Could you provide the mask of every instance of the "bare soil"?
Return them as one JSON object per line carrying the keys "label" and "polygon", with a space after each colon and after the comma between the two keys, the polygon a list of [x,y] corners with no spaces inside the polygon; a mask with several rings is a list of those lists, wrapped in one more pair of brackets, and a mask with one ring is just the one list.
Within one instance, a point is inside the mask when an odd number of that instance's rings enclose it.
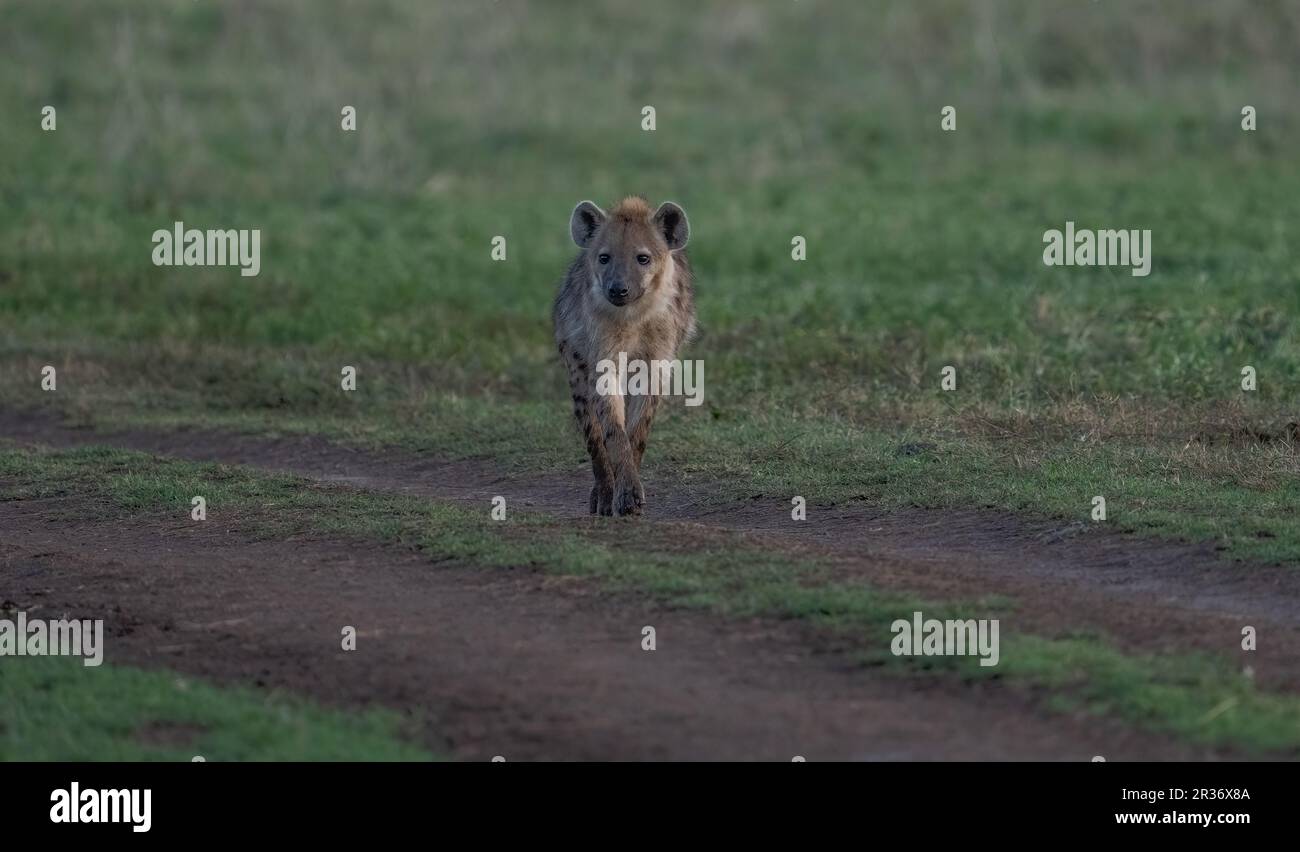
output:
{"label": "bare soil", "polygon": [[[430,564],[416,552],[328,540],[259,541],[236,527],[162,522],[127,526],[95,519],[94,507],[75,499],[0,503],[0,601],[55,612],[108,613],[115,661],[179,670],[222,682],[288,690],[334,705],[396,707],[430,748],[455,758],[560,759],[867,759],[1185,759],[1234,757],[1230,751],[1197,748],[1090,717],[1043,714],[1034,695],[994,683],[963,684],[894,676],[855,664],[834,639],[803,624],[765,620],[737,622],[663,607],[581,581],[532,572]],[[846,580],[943,599],[1004,595],[1014,600],[1013,627],[1048,635],[1098,631],[1133,649],[1238,653],[1242,625],[1257,627],[1261,648],[1241,658],[1268,689],[1300,688],[1300,578],[1292,567],[1230,563],[1208,545],[1154,541],[1046,519],[1011,518],[996,512],[881,511],[865,505],[809,506],[807,522],[791,522],[786,494],[730,500],[649,471],[647,515],[639,520],[687,543],[716,530],[738,531],[768,547],[829,560]],[[486,460],[448,462],[393,452],[365,452],[312,437],[269,438],[209,431],[98,433],[64,426],[49,416],[0,414],[0,437],[55,446],[112,445],[195,460],[245,464],[363,488],[481,504],[502,493],[512,507],[565,515],[585,515],[588,473],[580,467],[550,475],[507,475]],[[640,629],[649,623],[658,631],[658,651],[642,651]],[[358,651],[340,650],[342,626],[358,627]]]}

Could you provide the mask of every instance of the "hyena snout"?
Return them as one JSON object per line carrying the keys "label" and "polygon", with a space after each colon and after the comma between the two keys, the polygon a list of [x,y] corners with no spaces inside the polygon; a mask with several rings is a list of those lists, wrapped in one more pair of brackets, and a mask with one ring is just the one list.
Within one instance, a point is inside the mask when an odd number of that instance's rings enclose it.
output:
{"label": "hyena snout", "polygon": [[629,288],[623,282],[618,282],[608,285],[606,292],[607,299],[613,304],[617,306],[625,305],[629,300]]}
{"label": "hyena snout", "polygon": [[642,296],[645,291],[645,285],[638,275],[621,270],[610,269],[601,278],[605,298],[612,304],[616,306],[625,306],[634,302]]}

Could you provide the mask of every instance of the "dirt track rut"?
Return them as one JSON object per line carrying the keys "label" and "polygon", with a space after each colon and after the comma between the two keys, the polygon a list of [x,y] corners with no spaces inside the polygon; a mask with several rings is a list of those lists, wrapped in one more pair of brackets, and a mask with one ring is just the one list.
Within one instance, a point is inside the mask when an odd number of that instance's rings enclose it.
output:
{"label": "dirt track rut", "polygon": [[[858,668],[798,625],[757,621],[738,624],[662,608],[528,571],[485,571],[468,566],[432,569],[416,555],[387,547],[364,551],[331,541],[253,542],[236,530],[196,532],[188,524],[121,529],[111,524],[69,521],[66,507],[23,501],[0,505],[5,541],[5,596],[18,604],[116,613],[117,644],[127,661],[193,672],[219,680],[288,688],[340,705],[405,707],[431,747],[468,760],[510,753],[521,759],[790,759],[963,759],[1185,758],[1222,756],[1093,719],[1042,716],[1029,696],[998,688],[911,682]],[[879,512],[863,506],[811,507],[804,525],[789,521],[787,498],[762,496],[729,502],[651,474],[649,523],[698,524],[737,530],[777,547],[827,558],[850,578],[933,596],[1012,595],[1021,627],[1047,633],[1084,628],[1103,630],[1127,646],[1175,650],[1236,648],[1241,623],[1270,625],[1272,649],[1250,658],[1264,686],[1296,689],[1300,584],[1287,566],[1232,566],[1206,547],[1143,541],[1045,521],[1012,520],[993,513]],[[584,514],[585,471],[548,476],[503,476],[487,462],[447,462],[348,449],[314,437],[267,438],[205,431],[97,433],[65,427],[47,417],[0,415],[0,437],[55,446],[112,445],[196,460],[246,464],[361,487],[486,505],[501,492],[516,506],[565,515]],[[365,666],[337,650],[341,624],[381,624],[367,642],[375,654]],[[642,624],[656,624],[661,650],[643,653],[638,642]]]}

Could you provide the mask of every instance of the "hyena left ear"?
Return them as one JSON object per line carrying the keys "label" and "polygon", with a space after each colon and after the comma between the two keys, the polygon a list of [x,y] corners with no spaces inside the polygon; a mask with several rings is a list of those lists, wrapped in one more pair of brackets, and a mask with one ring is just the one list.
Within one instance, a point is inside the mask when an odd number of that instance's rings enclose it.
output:
{"label": "hyena left ear", "polygon": [[653,223],[664,237],[670,250],[677,250],[685,247],[689,238],[689,224],[684,210],[674,202],[664,202],[653,215]]}

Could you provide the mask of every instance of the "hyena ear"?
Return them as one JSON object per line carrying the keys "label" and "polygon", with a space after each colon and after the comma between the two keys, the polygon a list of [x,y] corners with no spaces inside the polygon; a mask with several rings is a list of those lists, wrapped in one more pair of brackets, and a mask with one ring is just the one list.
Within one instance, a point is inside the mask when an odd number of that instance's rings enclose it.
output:
{"label": "hyena ear", "polygon": [[653,217],[653,223],[664,237],[670,250],[677,250],[685,247],[689,238],[689,224],[684,210],[677,204],[669,201],[662,204],[655,213]]}
{"label": "hyena ear", "polygon": [[576,245],[582,248],[586,248],[597,231],[607,218],[605,212],[591,201],[582,201],[575,208],[571,216],[570,228],[572,238]]}

